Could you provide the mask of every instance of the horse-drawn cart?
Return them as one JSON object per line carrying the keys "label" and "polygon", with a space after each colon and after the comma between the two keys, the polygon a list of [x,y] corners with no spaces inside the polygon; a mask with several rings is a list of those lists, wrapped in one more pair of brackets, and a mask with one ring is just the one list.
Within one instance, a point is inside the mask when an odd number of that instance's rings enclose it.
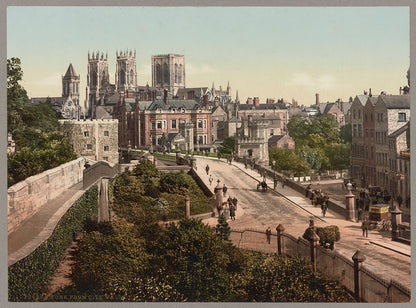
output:
{"label": "horse-drawn cart", "polygon": [[369,216],[368,216],[370,228],[376,228],[380,225],[384,230],[389,230],[391,226],[391,223],[389,219],[389,209],[390,205],[388,204],[371,204],[369,207]]}

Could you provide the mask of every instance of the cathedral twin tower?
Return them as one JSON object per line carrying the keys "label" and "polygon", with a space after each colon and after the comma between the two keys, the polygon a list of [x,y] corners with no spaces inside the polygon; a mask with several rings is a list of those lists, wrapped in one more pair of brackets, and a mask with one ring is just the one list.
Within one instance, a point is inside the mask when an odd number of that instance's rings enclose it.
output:
{"label": "cathedral twin tower", "polygon": [[[129,90],[136,91],[137,87],[136,56],[136,51],[127,50],[116,52],[116,63],[115,84],[110,84],[108,69],[108,53],[105,54],[97,52],[92,54],[88,53],[88,66],[85,110],[91,111],[92,107],[98,105],[103,105],[108,97],[120,91],[125,91]],[[162,55],[152,56],[152,87],[162,90],[167,89],[172,95],[176,95],[178,88],[185,88],[185,64],[183,55],[168,54]]]}

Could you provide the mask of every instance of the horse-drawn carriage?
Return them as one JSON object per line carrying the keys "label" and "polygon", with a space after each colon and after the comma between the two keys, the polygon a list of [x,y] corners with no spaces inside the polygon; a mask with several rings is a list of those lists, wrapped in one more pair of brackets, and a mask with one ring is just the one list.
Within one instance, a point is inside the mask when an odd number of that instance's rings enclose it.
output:
{"label": "horse-drawn carriage", "polygon": [[261,188],[262,191],[265,192],[267,191],[268,186],[265,180],[262,181],[257,184],[257,189],[259,192],[260,188]]}
{"label": "horse-drawn carriage", "polygon": [[370,228],[376,228],[379,226],[381,226],[383,230],[389,230],[391,227],[391,223],[389,219],[389,209],[390,205],[388,204],[371,204],[369,207],[368,219]]}

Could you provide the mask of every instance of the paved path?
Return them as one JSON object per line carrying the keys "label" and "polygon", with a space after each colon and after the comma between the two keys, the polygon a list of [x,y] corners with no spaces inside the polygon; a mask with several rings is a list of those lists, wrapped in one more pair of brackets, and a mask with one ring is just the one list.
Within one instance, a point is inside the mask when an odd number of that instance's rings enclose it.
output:
{"label": "paved path", "polygon": [[[257,181],[262,179],[258,172],[245,167],[242,163],[234,162],[230,165],[223,160],[213,159],[202,157],[197,157],[197,172],[204,182],[209,184],[205,168],[208,163],[210,167],[210,173],[214,179],[211,187],[212,191],[217,183],[217,179],[221,180],[221,186],[225,183],[228,188],[227,192],[231,197],[235,197],[239,200],[239,204],[235,221],[229,221],[230,227],[234,230],[254,229],[264,231],[269,225],[273,231],[279,223],[284,224],[286,232],[296,237],[300,237],[308,226],[310,218],[314,215],[315,225],[319,226],[336,225],[340,228],[341,238],[335,245],[337,251],[341,254],[350,259],[359,248],[366,256],[365,267],[388,281],[392,279],[410,289],[411,284],[410,265],[410,246],[405,244],[391,241],[386,231],[370,230],[368,239],[362,236],[361,223],[348,221],[338,213],[331,211],[327,212],[326,217],[322,217],[320,208],[312,206],[309,199],[289,187],[282,188],[280,183],[275,190],[285,195],[287,199],[270,191],[265,193],[256,190]],[[210,225],[216,225],[217,217],[203,220]],[[265,235],[258,232],[258,242],[265,242]],[[272,179],[267,180],[269,187],[273,187]]]}
{"label": "paved path", "polygon": [[49,238],[60,219],[78,198],[80,198],[85,191],[82,188],[82,181],[64,191],[61,195],[54,199],[49,201],[41,207],[34,215],[27,219],[12,232],[8,236],[8,267],[31,253],[43,242],[48,238]]}

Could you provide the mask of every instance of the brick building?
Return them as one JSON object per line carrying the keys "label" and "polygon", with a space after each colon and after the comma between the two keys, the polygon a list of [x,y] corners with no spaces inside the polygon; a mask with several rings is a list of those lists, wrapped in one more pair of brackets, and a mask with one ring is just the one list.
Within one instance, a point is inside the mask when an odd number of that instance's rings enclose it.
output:
{"label": "brick building", "polygon": [[377,97],[373,96],[368,98],[363,108],[363,129],[364,133],[363,137],[364,153],[365,160],[364,169],[364,186],[375,185],[376,181],[375,177],[376,173],[376,165],[375,142],[375,127],[374,110],[374,106],[377,101]]}
{"label": "brick building", "polygon": [[119,143],[120,147],[125,147],[130,145],[133,148],[153,148],[161,145],[161,140],[163,135],[181,133],[186,140],[186,149],[192,151],[197,147],[201,149],[209,148],[211,143],[211,136],[212,116],[211,111],[207,106],[207,100],[202,104],[194,100],[189,100],[169,99],[167,91],[165,91],[164,100],[144,101],[140,101],[130,92],[120,92],[120,97],[113,116],[119,120]]}

